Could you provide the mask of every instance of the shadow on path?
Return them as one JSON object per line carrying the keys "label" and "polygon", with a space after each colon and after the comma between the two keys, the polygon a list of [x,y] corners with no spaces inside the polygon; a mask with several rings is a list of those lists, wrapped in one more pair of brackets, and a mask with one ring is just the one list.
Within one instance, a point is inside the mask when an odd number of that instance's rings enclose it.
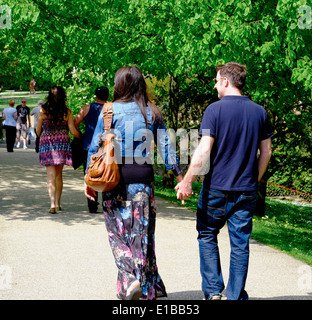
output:
{"label": "shadow on path", "polygon": [[[5,145],[2,141],[0,144],[0,161],[1,165],[0,176],[1,181],[0,188],[0,214],[6,215],[6,219],[13,220],[17,219],[28,221],[40,219],[53,219],[61,223],[68,225],[75,223],[86,222],[95,223],[99,221],[102,211],[101,205],[99,205],[98,214],[89,214],[87,206],[87,200],[84,194],[83,176],[83,172],[79,170],[75,170],[71,167],[64,166],[63,175],[63,190],[61,204],[63,211],[58,215],[52,215],[48,213],[50,203],[47,188],[45,167],[40,166],[38,156],[34,151],[33,147],[26,150],[16,148],[14,153],[6,153]],[[158,217],[165,219],[172,220],[177,219],[195,221],[195,213],[166,201],[157,201],[160,198],[156,198]]]}

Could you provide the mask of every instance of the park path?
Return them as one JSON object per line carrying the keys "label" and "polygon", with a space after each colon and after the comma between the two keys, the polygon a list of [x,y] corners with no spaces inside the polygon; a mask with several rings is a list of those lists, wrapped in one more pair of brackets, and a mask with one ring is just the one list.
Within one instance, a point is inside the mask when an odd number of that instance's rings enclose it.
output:
{"label": "park path", "polygon": [[[64,168],[64,187],[62,201],[62,214],[54,215],[49,214],[49,199],[46,187],[46,170],[38,164],[38,156],[34,151],[33,141],[28,150],[19,149],[7,154],[4,142],[0,142],[0,300],[32,299],[116,299],[115,287],[117,272],[108,242],[105,226],[102,214],[89,214],[87,210],[86,199],[83,193],[83,180],[82,173],[69,167]],[[196,222],[194,213],[157,197],[156,251],[159,270],[167,289],[169,300],[202,300],[198,250],[195,226]],[[251,299],[269,299],[312,300],[312,268],[301,262],[285,254],[252,240],[249,272],[246,289]],[[226,227],[220,232],[219,243],[224,277],[226,282],[228,276],[229,258],[229,243]]]}

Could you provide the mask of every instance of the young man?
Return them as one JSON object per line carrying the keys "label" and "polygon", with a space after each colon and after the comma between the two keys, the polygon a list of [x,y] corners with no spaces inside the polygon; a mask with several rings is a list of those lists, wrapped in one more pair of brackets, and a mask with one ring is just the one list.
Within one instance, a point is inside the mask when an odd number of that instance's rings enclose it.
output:
{"label": "young man", "polygon": [[[75,118],[74,121],[76,128],[79,129],[79,125],[83,120],[85,123],[85,132],[83,144],[84,154],[84,162],[83,164],[85,172],[86,167],[88,152],[97,122],[99,116],[103,107],[104,103],[106,103],[109,96],[109,92],[108,88],[104,87],[98,87],[95,91],[96,102],[83,106],[80,111]],[[88,207],[90,213],[96,213],[98,208],[98,194],[96,191],[95,202],[88,199]]]}
{"label": "young man", "polygon": [[27,149],[26,139],[27,135],[27,118],[28,120],[28,124],[29,128],[31,127],[30,110],[30,108],[26,106],[26,98],[22,99],[22,105],[18,105],[16,108],[16,135],[17,141],[16,148],[20,148],[20,138],[22,135],[22,139],[24,143],[23,148]]}
{"label": "young man", "polygon": [[[249,256],[249,239],[252,228],[252,217],[256,202],[258,182],[267,168],[271,155],[271,145],[272,129],[265,110],[260,106],[254,103],[246,96],[241,96],[241,91],[245,83],[246,75],[246,67],[238,63],[230,62],[217,67],[217,76],[215,80],[215,88],[218,92],[219,101],[208,106],[203,116],[200,132],[202,137],[192,159],[191,164],[182,182],[176,186],[178,199],[185,199],[192,194],[192,183],[205,164],[210,160],[210,170],[205,176],[198,202],[197,215],[197,226],[200,256],[200,267],[202,278],[202,288],[206,299],[221,299],[221,293],[224,288],[217,238],[220,229],[227,223],[231,247],[230,271],[226,293],[228,300],[243,300],[248,299],[247,293],[244,289],[247,275]],[[257,158],[258,149],[261,153]]]}

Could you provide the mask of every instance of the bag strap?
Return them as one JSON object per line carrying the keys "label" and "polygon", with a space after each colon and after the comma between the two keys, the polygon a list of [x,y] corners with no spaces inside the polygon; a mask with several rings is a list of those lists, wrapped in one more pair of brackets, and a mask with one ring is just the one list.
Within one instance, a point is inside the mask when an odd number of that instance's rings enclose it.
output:
{"label": "bag strap", "polygon": [[105,103],[103,109],[104,127],[105,131],[108,130],[112,129],[111,128],[113,116],[113,103],[111,102],[107,102],[109,103]]}

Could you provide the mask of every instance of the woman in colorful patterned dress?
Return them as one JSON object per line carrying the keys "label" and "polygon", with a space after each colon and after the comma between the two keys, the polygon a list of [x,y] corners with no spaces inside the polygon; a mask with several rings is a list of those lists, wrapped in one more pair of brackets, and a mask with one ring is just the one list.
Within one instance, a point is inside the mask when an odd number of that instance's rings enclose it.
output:
{"label": "woman in colorful patterned dress", "polygon": [[46,166],[47,174],[47,186],[51,204],[49,213],[54,214],[61,210],[60,202],[63,186],[63,182],[62,173],[64,165],[72,166],[72,156],[68,129],[72,134],[74,136],[80,139],[81,135],[77,130],[74,124],[73,116],[71,110],[66,105],[66,95],[65,91],[62,87],[58,86],[52,88],[49,93],[47,102],[42,107],[39,113],[36,131],[37,135],[40,137],[39,148],[39,158],[41,166]]}
{"label": "woman in colorful patterned dress", "polygon": [[[103,193],[103,205],[104,217],[110,244],[118,270],[117,287],[117,294],[118,298],[129,300],[146,299],[150,300],[167,295],[164,285],[159,274],[156,262],[154,232],[155,234],[156,206],[154,195],[154,180],[153,161],[154,151],[152,147],[155,141],[165,163],[167,170],[172,170],[178,182],[182,180],[182,171],[179,165],[179,161],[171,144],[159,110],[147,97],[145,80],[140,70],[136,66],[122,68],[116,72],[113,102],[113,118],[112,125],[115,135],[115,148],[121,176],[121,180],[118,186],[111,191]],[[89,166],[91,155],[98,151],[100,137],[104,134],[103,109],[98,120],[91,144],[89,149],[87,167]],[[93,190],[86,186],[85,193],[91,200],[95,197]]]}

